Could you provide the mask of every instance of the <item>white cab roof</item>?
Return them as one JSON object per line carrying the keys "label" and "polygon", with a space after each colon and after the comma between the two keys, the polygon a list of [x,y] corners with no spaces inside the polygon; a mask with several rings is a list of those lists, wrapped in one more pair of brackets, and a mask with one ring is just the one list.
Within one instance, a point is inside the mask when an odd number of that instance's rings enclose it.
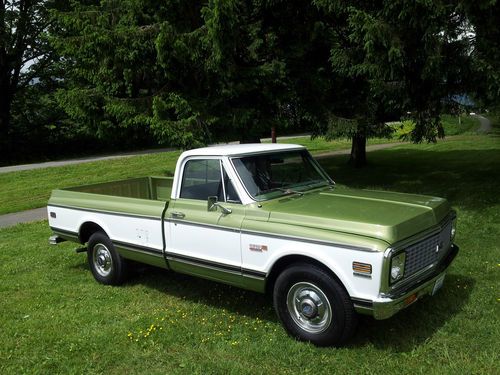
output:
{"label": "white cab roof", "polygon": [[253,144],[245,144],[223,145],[194,149],[183,152],[181,159],[189,156],[232,156],[249,154],[262,153],[291,150],[304,149],[306,148],[303,146],[294,144],[258,143]]}

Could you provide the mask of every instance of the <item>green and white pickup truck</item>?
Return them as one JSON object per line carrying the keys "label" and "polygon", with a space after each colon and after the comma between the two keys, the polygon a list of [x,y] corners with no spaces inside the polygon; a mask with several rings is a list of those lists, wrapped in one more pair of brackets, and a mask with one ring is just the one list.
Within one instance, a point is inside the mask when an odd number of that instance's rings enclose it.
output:
{"label": "green and white pickup truck", "polygon": [[48,204],[49,224],[54,234],[49,241],[54,244],[67,239],[87,245],[88,263],[96,280],[105,284],[121,284],[125,279],[130,261],[136,261],[173,271],[197,276],[272,295],[275,309],[284,326],[293,337],[320,345],[341,345],[354,333],[358,313],[371,315],[377,319],[386,319],[425,295],[433,295],[442,286],[446,271],[459,250],[453,243],[455,231],[455,213],[444,198],[377,191],[338,188],[305,148],[297,145],[249,144],[196,149],[184,152],[178,160],[174,177],[145,177],[58,190],[53,191]]}

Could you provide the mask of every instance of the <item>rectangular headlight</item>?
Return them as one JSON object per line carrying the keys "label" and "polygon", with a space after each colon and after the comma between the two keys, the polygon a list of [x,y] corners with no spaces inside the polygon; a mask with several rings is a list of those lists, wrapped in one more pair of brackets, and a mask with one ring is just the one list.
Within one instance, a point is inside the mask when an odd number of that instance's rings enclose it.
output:
{"label": "rectangular headlight", "polygon": [[456,226],[457,222],[456,217],[452,220],[451,233],[451,241],[453,241],[455,237],[456,231]]}
{"label": "rectangular headlight", "polygon": [[406,253],[403,251],[392,257],[391,261],[390,276],[391,283],[393,283],[403,278],[404,274],[405,263],[406,257]]}

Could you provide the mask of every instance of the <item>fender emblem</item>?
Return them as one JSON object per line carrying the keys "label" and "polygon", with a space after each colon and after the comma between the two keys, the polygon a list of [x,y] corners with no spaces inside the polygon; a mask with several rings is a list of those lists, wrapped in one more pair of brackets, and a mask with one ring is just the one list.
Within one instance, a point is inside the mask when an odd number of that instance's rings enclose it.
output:
{"label": "fender emblem", "polygon": [[268,247],[269,246],[265,245],[249,244],[249,250],[252,251],[259,252],[268,251]]}

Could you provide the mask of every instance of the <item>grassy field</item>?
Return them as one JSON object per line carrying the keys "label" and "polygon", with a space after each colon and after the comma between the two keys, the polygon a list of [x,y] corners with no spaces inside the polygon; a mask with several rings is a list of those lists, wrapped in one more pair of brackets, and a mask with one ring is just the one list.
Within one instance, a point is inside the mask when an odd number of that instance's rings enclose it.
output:
{"label": "grassy field", "polygon": [[447,115],[442,115],[441,118],[442,124],[445,130],[445,135],[450,136],[462,134],[474,134],[478,126],[478,120],[475,118],[468,115],[463,115],[462,114],[460,124],[457,116]]}
{"label": "grassy field", "polygon": [[[101,373],[258,374],[262,373],[397,374],[498,374],[498,354],[500,350],[500,246],[500,198],[498,184],[500,180],[500,136],[495,133],[487,136],[469,135],[436,144],[406,145],[369,153],[370,166],[360,171],[346,167],[346,156],[340,155],[320,160],[336,181],[349,186],[428,194],[447,197],[458,211],[458,231],[456,240],[461,250],[447,277],[443,288],[436,297],[424,299],[389,320],[379,322],[364,316],[352,342],[345,348],[319,348],[292,340],[285,333],[274,314],[269,299],[263,296],[191,277],[170,274],[151,268],[142,268],[124,287],[109,287],[96,284],[88,268],[84,254],[74,254],[75,244],[65,243],[53,248],[46,243],[50,232],[45,222],[18,226],[0,231],[0,373]],[[50,184],[80,183],[132,175],[145,161],[128,159],[106,163],[107,174],[98,173],[89,165],[85,165],[87,175],[68,170],[39,190],[48,189]],[[158,165],[144,172],[158,174],[171,173],[176,155],[149,155]],[[55,178],[53,174],[40,175],[40,182],[46,177]]]}
{"label": "grassy field", "polygon": [[[117,179],[153,175],[173,175],[177,158],[180,151],[157,154],[144,155],[132,157],[59,167],[6,173],[0,174],[0,186],[2,193],[0,197],[0,215],[35,208],[42,207],[46,204],[52,190],[57,188],[74,186],[83,184],[103,182]],[[350,149],[352,143],[348,140],[339,140],[327,141],[323,138],[298,137],[300,138],[287,139],[284,143],[294,143],[306,146],[312,154],[317,154],[341,150]],[[368,140],[368,145],[399,142],[399,139],[376,138]],[[448,117],[445,123],[447,128],[455,129],[454,118]],[[468,126],[478,126],[477,120],[469,118]]]}

